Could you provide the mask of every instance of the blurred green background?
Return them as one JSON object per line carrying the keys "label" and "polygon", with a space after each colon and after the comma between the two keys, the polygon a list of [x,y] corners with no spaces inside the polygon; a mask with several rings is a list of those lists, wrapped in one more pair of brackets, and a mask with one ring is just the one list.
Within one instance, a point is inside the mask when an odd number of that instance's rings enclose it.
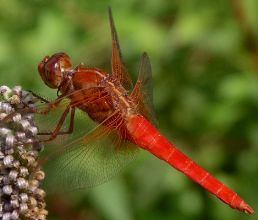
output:
{"label": "blurred green background", "polygon": [[[106,7],[111,6],[118,32],[124,59],[134,79],[136,78],[140,54],[146,50],[150,57],[153,69],[154,85],[154,100],[159,121],[159,130],[184,152],[240,194],[254,209],[258,210],[258,36],[258,0],[214,1],[210,0],[176,1],[157,0],[97,1],[75,0],[52,1],[48,0],[0,0],[0,84],[10,86],[19,85],[48,97],[55,97],[55,93],[44,85],[37,72],[37,64],[45,56],[60,51],[66,51],[72,58],[75,65],[82,62],[89,66],[110,70],[111,40]],[[74,192],[71,196],[48,197],[49,219],[131,220],[206,219],[225,219],[230,220],[257,219],[256,215],[248,216],[230,208],[192,182],[187,178],[153,156],[142,151],[139,157],[119,176],[107,183],[87,191]]]}

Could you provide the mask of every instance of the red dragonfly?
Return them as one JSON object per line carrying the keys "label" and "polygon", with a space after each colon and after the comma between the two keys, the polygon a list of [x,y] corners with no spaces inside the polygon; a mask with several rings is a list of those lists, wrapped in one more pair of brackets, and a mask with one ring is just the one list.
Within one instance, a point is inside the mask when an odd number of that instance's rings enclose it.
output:
{"label": "red dragonfly", "polygon": [[[222,183],[179,150],[157,130],[154,124],[154,118],[151,87],[152,82],[151,67],[148,55],[143,52],[137,81],[133,89],[131,80],[122,58],[117,35],[111,11],[109,8],[109,19],[112,37],[112,75],[98,68],[89,68],[81,64],[74,68],[68,55],[64,53],[57,53],[50,57],[46,56],[38,66],[39,73],[45,84],[51,88],[57,89],[58,98],[49,104],[41,113],[47,114],[61,106],[66,105],[61,117],[52,133],[41,133],[50,135],[49,140],[55,139],[57,135],[72,134],[74,129],[75,113],[77,109],[87,114],[90,120],[86,121],[84,114],[80,122],[84,120],[82,130],[91,123],[95,127],[81,137],[72,139],[73,141],[62,147],[57,160],[53,160],[51,168],[56,176],[55,180],[59,187],[79,188],[94,185],[107,179],[124,164],[132,158],[134,148],[142,148],[164,161],[187,176],[234,209],[253,214],[254,210],[232,190]],[[70,114],[70,124],[67,131],[61,131],[68,114]]]}

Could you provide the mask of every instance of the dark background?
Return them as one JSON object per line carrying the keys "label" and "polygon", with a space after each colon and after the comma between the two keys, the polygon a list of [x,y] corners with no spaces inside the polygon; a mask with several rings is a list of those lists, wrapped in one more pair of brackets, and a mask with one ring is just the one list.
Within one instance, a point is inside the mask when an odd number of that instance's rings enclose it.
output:
{"label": "dark background", "polygon": [[[207,0],[181,1],[149,0],[105,1],[65,0],[61,1],[39,0],[30,1],[10,0],[2,0],[0,6],[0,84],[10,86],[19,85],[48,97],[55,97],[55,92],[46,87],[37,73],[37,64],[44,56],[60,51],[66,51],[72,58],[75,65],[82,62],[89,66],[110,70],[111,42],[107,11],[107,7],[111,5],[118,32],[125,62],[135,81],[136,78],[140,55],[143,51],[147,51],[150,57],[153,69],[154,85],[154,100],[159,121],[159,130],[184,152],[236,191],[258,211],[258,80],[258,4],[256,0],[217,1]],[[225,219],[229,220],[258,219],[255,215],[251,217],[231,209],[184,176],[146,152],[141,151],[139,158],[129,166],[124,173],[104,185],[85,191],[76,192],[71,195],[64,194],[54,198],[49,196],[48,201],[49,219],[131,220],[178,219]]]}

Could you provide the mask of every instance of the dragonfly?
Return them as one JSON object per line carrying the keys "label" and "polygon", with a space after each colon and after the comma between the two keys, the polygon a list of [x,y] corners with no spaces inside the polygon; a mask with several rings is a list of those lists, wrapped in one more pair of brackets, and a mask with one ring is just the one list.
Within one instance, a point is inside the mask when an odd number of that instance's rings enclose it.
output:
{"label": "dragonfly", "polygon": [[[82,63],[73,68],[71,58],[65,53],[61,52],[44,58],[38,65],[38,71],[45,84],[52,89],[57,89],[57,98],[45,105],[44,109],[38,110],[41,114],[46,115],[62,106],[63,111],[52,132],[39,133],[43,135],[49,135],[46,141],[50,141],[66,134],[75,134],[75,116],[79,110],[83,115],[80,119],[81,126],[80,130],[82,135],[65,144],[63,142],[56,160],[50,160],[51,168],[54,172],[58,187],[67,187],[80,188],[95,185],[105,181],[128,162],[132,159],[136,149],[143,149],[147,151],[185,175],[232,208],[252,215],[255,211],[237,194],[227,186],[221,182],[183,153],[178,148],[159,132],[155,123],[155,114],[153,109],[152,76],[150,60],[146,52],[142,53],[138,74],[138,78],[134,87],[122,57],[117,33],[114,22],[111,9],[109,7],[109,18],[112,40],[112,59],[111,63],[112,69],[111,74],[101,69],[87,67]],[[64,122],[70,118],[69,126],[64,130]],[[83,128],[88,126],[92,127],[86,132]]]}

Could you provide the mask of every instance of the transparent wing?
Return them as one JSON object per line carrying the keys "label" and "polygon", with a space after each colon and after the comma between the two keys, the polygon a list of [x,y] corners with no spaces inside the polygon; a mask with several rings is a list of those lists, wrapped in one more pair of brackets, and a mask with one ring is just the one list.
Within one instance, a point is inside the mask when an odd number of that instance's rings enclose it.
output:
{"label": "transparent wing", "polygon": [[119,42],[115,26],[112,14],[111,8],[109,8],[109,19],[111,31],[112,39],[112,74],[115,78],[119,80],[125,89],[130,90],[132,89],[132,82],[127,70],[123,61],[119,44]]}
{"label": "transparent wing", "polygon": [[[129,142],[125,140],[119,135],[115,129],[111,129],[100,125],[82,137],[69,137],[68,143],[62,146],[54,153],[47,154],[48,160],[45,165],[46,179],[46,186],[50,191],[55,190],[69,191],[71,190],[91,187],[103,183],[111,178],[125,167],[134,157],[137,148]],[[95,125],[86,120],[82,123],[87,125],[93,128]],[[82,124],[79,129],[84,126]]]}
{"label": "transparent wing", "polygon": [[[83,112],[76,110],[76,117],[74,121],[74,133],[67,135],[59,135],[55,142],[45,143],[45,149],[41,158],[44,170],[46,174],[45,186],[49,192],[54,192],[58,190],[66,191],[70,191],[75,189],[91,187],[102,183],[110,179],[116,174],[120,172],[127,164],[131,162],[137,152],[136,147],[125,139],[125,131],[123,128],[123,120],[119,113],[115,112],[112,116],[100,124],[94,122]],[[51,131],[51,127],[55,127],[55,122],[58,122],[60,115],[70,101],[65,97],[60,100],[59,106],[48,114],[38,117],[45,118],[45,123],[44,127],[48,127]],[[69,127],[68,122],[64,124],[65,128]],[[43,105],[39,106],[44,109]]]}
{"label": "transparent wing", "polygon": [[141,61],[138,73],[138,78],[134,88],[131,94],[131,98],[133,99],[135,103],[137,103],[138,112],[144,116],[154,124],[157,126],[158,123],[154,108],[153,99],[153,90],[152,73],[150,61],[148,56],[147,53],[143,53],[141,59]]}

